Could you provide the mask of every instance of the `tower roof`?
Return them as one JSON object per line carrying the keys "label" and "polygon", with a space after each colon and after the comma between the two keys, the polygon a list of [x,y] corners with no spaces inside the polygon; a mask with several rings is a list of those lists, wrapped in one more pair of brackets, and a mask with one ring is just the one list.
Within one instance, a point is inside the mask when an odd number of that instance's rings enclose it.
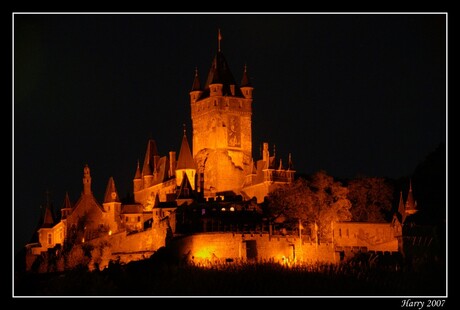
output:
{"label": "tower roof", "polygon": [[201,90],[200,82],[198,74],[198,70],[196,67],[195,71],[195,75],[194,80],[193,82],[191,91],[197,91]]}
{"label": "tower roof", "polygon": [[120,201],[119,198],[118,193],[116,189],[115,184],[113,177],[110,177],[107,185],[103,203],[115,202],[119,202]]}
{"label": "tower roof", "polygon": [[152,172],[155,170],[153,166],[154,164],[154,156],[158,156],[158,152],[156,144],[154,140],[149,138],[145,155],[145,157],[142,172],[143,175],[152,175]]}
{"label": "tower roof", "polygon": [[247,67],[245,64],[244,69],[244,70],[241,82],[241,87],[250,87],[252,86],[249,79],[247,72]]}
{"label": "tower roof", "polygon": [[141,176],[140,165],[139,161],[138,159],[137,166],[135,174],[134,179],[141,179],[142,175]]}
{"label": "tower roof", "polygon": [[69,196],[68,192],[66,192],[62,208],[64,209],[65,208],[72,208],[72,206]]}
{"label": "tower roof", "polygon": [[411,180],[410,182],[410,186],[406,202],[405,208],[406,212],[408,212],[410,213],[415,211],[416,209],[416,203],[413,196]]}
{"label": "tower roof", "polygon": [[42,223],[42,228],[46,228],[53,227],[54,225],[54,221],[52,213],[50,206],[46,206],[44,216],[43,225]]}
{"label": "tower roof", "polygon": [[403,198],[403,194],[401,190],[400,192],[400,196],[398,208],[398,213],[400,214],[401,218],[401,223],[403,223],[405,219],[405,208]]}
{"label": "tower roof", "polygon": [[186,135],[185,129],[184,128],[184,133],[178,159],[176,169],[196,169],[196,166],[192,156],[191,152]]}
{"label": "tower roof", "polygon": [[[204,91],[202,98],[209,96],[209,86],[212,84],[222,84],[222,95],[226,96],[244,97],[236,82],[234,77],[222,52],[218,51],[213,60],[210,68],[208,74],[206,82],[203,89]],[[233,96],[229,85],[235,85],[235,93]]]}
{"label": "tower roof", "polygon": [[54,218],[51,207],[51,204],[48,191],[46,191],[45,198],[45,208],[43,218],[43,222],[41,226],[41,228],[49,228],[54,226]]}

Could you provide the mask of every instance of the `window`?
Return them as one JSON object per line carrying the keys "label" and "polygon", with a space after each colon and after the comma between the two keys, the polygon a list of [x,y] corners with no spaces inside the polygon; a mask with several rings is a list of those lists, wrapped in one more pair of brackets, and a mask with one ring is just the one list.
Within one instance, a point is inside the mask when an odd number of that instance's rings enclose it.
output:
{"label": "window", "polygon": [[126,216],[125,221],[128,222],[128,217],[127,218]]}
{"label": "window", "polygon": [[346,236],[349,237],[349,230],[347,227],[346,232]]}
{"label": "window", "polygon": [[339,237],[342,237],[342,232],[340,227],[338,231],[339,233]]}
{"label": "window", "polygon": [[108,211],[110,211],[110,204],[108,207]]}
{"label": "window", "polygon": [[51,245],[52,243],[52,237],[51,233],[48,233],[48,244]]}
{"label": "window", "polygon": [[138,216],[137,221],[140,222],[140,216]]}

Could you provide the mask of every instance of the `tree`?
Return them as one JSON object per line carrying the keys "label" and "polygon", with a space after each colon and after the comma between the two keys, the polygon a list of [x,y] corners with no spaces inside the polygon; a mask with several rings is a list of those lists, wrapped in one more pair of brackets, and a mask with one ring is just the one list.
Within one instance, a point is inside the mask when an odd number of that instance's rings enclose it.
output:
{"label": "tree", "polygon": [[318,235],[323,238],[329,237],[331,232],[331,221],[344,221],[352,219],[350,211],[351,204],[347,197],[348,190],[341,183],[336,181],[324,171],[319,171],[312,176],[309,180],[301,178],[285,186],[281,186],[269,194],[268,201],[268,205],[269,217],[274,220],[282,216],[286,217],[287,222],[291,221],[295,223],[299,222],[303,225],[317,225],[318,229]]}
{"label": "tree", "polygon": [[348,187],[349,192],[348,197],[352,204],[351,212],[353,221],[364,222],[385,222],[385,213],[390,212],[392,208],[393,190],[392,186],[383,178],[369,177],[359,177],[349,182]]}

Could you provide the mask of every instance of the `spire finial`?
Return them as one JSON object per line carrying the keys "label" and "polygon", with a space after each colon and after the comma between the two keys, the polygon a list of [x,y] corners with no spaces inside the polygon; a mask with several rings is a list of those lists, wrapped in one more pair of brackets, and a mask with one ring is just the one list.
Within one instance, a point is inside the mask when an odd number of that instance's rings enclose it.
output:
{"label": "spire finial", "polygon": [[218,32],[218,52],[222,51],[221,50],[221,47],[220,42],[221,44],[222,37],[221,32],[219,27]]}
{"label": "spire finial", "polygon": [[247,65],[245,62],[244,68],[244,72],[247,73]]}
{"label": "spire finial", "polygon": [[412,182],[410,178],[410,186],[409,191],[412,191]]}
{"label": "spire finial", "polygon": [[199,68],[195,67],[195,77],[198,77],[198,69]]}
{"label": "spire finial", "polygon": [[186,134],[186,125],[187,124],[183,123],[183,129],[184,137]]}

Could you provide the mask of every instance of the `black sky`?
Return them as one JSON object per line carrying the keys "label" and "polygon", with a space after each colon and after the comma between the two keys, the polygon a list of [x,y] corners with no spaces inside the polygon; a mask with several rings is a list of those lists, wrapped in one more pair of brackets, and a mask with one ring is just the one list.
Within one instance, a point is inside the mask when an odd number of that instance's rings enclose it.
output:
{"label": "black sky", "polygon": [[394,178],[409,176],[420,162],[441,143],[446,143],[446,14],[122,14],[14,14],[13,35],[14,76],[13,93],[13,177],[14,247],[15,251],[29,241],[38,220],[45,191],[49,189],[55,209],[60,208],[67,190],[73,203],[79,198],[82,188],[83,167],[87,163],[91,169],[94,195],[101,202],[109,176],[113,176],[121,197],[132,190],[132,182],[138,158],[142,162],[148,137],[155,139],[162,156],[172,150],[179,152],[183,122],[191,129],[189,95],[196,67],[203,84],[217,47],[217,28],[222,30],[222,50],[237,81],[241,79],[245,63],[254,87],[253,122],[253,157],[258,160],[260,143],[267,141],[285,161],[291,152],[295,168],[300,173],[311,173],[321,169],[335,177],[350,178],[359,174]]}

